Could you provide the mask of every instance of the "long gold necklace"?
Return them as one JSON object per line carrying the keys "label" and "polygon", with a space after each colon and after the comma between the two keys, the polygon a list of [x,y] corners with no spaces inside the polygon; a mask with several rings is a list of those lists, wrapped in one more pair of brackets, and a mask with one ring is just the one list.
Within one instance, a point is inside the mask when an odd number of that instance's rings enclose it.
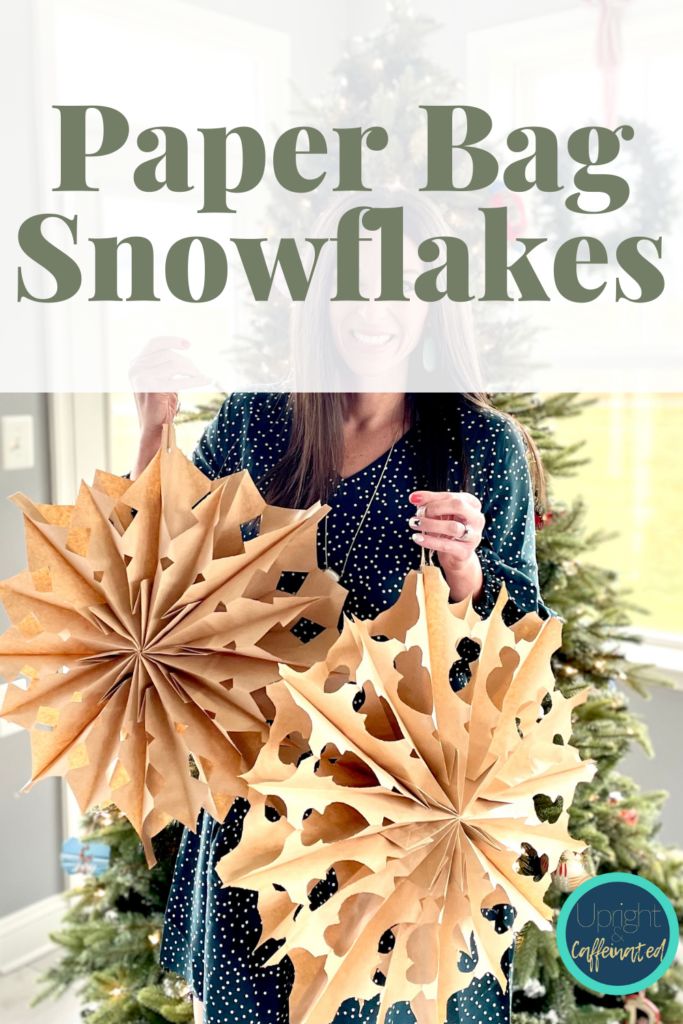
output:
{"label": "long gold necklace", "polygon": [[353,536],[341,569],[338,573],[330,567],[328,556],[328,514],[324,520],[324,553],[325,571],[339,584],[347,568],[350,556],[377,494],[379,490],[396,444],[399,439],[397,437],[391,445],[375,486]]}

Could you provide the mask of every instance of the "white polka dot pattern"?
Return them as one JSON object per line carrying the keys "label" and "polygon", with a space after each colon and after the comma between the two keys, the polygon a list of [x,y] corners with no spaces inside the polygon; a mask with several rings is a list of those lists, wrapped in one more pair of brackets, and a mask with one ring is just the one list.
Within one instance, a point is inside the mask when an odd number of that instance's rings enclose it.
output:
{"label": "white polka dot pattern", "polygon": [[[288,959],[267,968],[262,965],[275,948],[256,950],[261,931],[255,893],[222,887],[214,868],[218,860],[239,842],[247,801],[237,799],[222,824],[203,811],[199,817],[197,834],[184,830],[166,911],[161,949],[161,966],[184,976],[205,1005],[205,1024],[244,1022],[251,1024],[286,1024],[293,967]],[[523,441],[515,426],[499,413],[461,404],[459,417],[449,428],[449,490],[463,489],[454,431],[459,428],[470,474],[469,489],[480,498],[487,525],[479,552],[484,578],[484,590],[475,605],[481,615],[489,614],[503,581],[510,597],[504,616],[510,623],[528,610],[551,614],[539,597],[535,549],[533,497]],[[407,572],[419,564],[420,551],[410,538],[408,494],[429,484],[420,474],[420,435],[414,427],[396,444],[390,464],[350,556],[344,584],[351,590],[344,610],[363,617],[373,617],[396,600]],[[257,482],[285,452],[290,423],[281,394],[232,394],[205,432],[192,457],[210,479],[247,468]],[[385,462],[383,455],[368,466],[342,481],[329,503],[333,507],[328,516],[328,558],[333,569],[342,565],[352,537]],[[489,973],[450,998],[447,1024],[509,1024],[511,1000]],[[362,1005],[355,999],[342,1004],[332,1024],[375,1024],[380,995]],[[386,1024],[413,1024],[415,1018],[407,1004],[397,1003],[390,1011]],[[489,912],[500,932],[510,928],[515,911],[503,904]],[[510,948],[503,962],[509,977],[512,960]],[[319,557],[322,563],[322,534],[319,530]]]}

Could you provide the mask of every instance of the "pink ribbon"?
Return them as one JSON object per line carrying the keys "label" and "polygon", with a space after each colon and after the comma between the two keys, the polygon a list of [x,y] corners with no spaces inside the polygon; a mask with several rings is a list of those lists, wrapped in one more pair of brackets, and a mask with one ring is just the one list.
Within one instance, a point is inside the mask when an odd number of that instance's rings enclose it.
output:
{"label": "pink ribbon", "polygon": [[622,33],[623,11],[629,0],[587,0],[587,2],[599,9],[598,29],[596,43],[597,64],[603,73],[603,90],[606,124],[611,127],[616,126],[616,108],[618,73],[622,55]]}

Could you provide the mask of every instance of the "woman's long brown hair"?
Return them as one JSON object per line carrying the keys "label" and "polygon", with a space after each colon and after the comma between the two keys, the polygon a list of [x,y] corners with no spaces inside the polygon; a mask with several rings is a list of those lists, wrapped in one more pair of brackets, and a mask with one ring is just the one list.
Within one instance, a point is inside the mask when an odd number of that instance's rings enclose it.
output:
{"label": "woman's long brown hair", "polygon": [[[333,294],[335,263],[325,249],[305,301],[295,308],[292,324],[293,361],[297,386],[290,395],[281,395],[290,423],[288,445],[281,461],[259,483],[269,502],[298,508],[329,497],[338,481],[343,460],[343,384],[335,380],[332,369],[329,390],[317,390],[327,371],[340,363],[334,350],[330,327],[329,298]],[[413,355],[407,380],[420,381],[421,391],[406,395],[404,428],[416,427],[425,488],[446,491],[448,484],[448,430],[457,440],[462,489],[468,489],[469,470],[460,432],[462,406],[467,405],[486,411],[495,408],[484,391],[464,392],[465,385],[480,384],[478,352],[474,342],[472,319],[468,304],[443,300],[431,304],[422,338],[431,337],[438,359],[430,374],[425,374],[421,345]],[[402,207],[405,234],[418,244],[424,239],[445,236],[450,231],[439,210],[427,198],[401,188],[372,190],[373,207]],[[512,416],[499,410],[498,414],[513,422],[523,437],[527,449],[537,508],[542,509],[545,502],[544,474],[539,451],[527,429]],[[313,233],[314,237],[334,237],[341,213],[357,203],[357,198],[343,197],[330,204],[319,218]]]}
{"label": "woman's long brown hair", "polygon": [[[306,507],[316,501],[328,499],[340,479],[340,469],[343,462],[343,395],[339,393],[295,393],[281,398],[291,423],[287,447],[283,456],[273,469],[259,483],[269,503],[290,507]],[[462,488],[467,491],[470,482],[469,465],[460,434],[461,410],[464,403],[483,410],[491,410],[495,408],[484,394],[406,394],[404,428],[415,426],[424,476],[424,487],[433,490],[446,490],[448,486],[448,445],[446,441],[450,426],[456,441]],[[528,454],[537,510],[543,509],[545,502],[544,474],[540,455],[533,439],[526,428],[509,413],[497,412],[512,422],[522,435]]]}

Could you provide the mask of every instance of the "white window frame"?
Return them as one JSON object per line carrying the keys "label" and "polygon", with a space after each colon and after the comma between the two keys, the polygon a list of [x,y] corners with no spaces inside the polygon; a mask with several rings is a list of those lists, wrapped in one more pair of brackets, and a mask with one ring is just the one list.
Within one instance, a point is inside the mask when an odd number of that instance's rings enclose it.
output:
{"label": "white window frame", "polygon": [[[532,79],[543,72],[557,70],[558,49],[545,45],[550,36],[562,40],[562,54],[567,66],[579,74],[595,67],[595,44],[598,22],[598,9],[583,2],[566,10],[540,14],[470,31],[466,41],[467,90],[470,100],[487,109],[492,108],[494,96],[502,90],[511,103],[526,107],[532,92]],[[624,9],[624,46],[636,36],[641,53],[679,55],[683,39],[683,6],[671,4],[671,0],[651,0],[646,4],[631,4]],[[683,686],[683,626],[680,634],[638,627],[643,644],[623,644],[622,652],[629,660],[652,664],[668,673],[675,682]]]}

